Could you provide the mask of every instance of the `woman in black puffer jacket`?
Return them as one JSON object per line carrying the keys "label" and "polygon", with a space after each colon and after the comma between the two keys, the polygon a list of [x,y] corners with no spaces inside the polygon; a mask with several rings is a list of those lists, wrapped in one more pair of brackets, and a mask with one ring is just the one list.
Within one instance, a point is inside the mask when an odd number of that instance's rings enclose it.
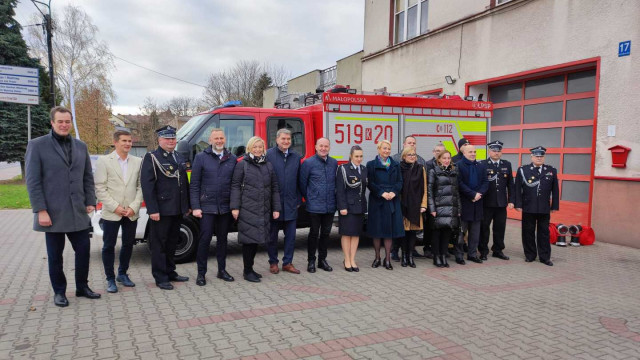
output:
{"label": "woman in black puffer jacket", "polygon": [[248,141],[247,148],[248,152],[235,167],[231,184],[230,206],[234,219],[238,220],[238,240],[242,245],[244,269],[243,274],[244,279],[251,282],[260,282],[261,275],[253,270],[254,261],[257,250],[258,244],[266,244],[270,234],[271,219],[277,219],[281,210],[278,182],[271,163],[267,162],[265,156],[265,142],[259,137],[253,137]]}
{"label": "woman in black puffer jacket", "polygon": [[451,152],[444,150],[436,159],[436,166],[429,170],[428,179],[428,203],[429,211],[433,217],[432,244],[434,259],[434,264],[438,267],[449,267],[445,255],[448,250],[449,239],[451,239],[452,231],[460,225],[460,221],[459,217],[461,208],[458,190],[458,173],[456,168],[451,161]]}

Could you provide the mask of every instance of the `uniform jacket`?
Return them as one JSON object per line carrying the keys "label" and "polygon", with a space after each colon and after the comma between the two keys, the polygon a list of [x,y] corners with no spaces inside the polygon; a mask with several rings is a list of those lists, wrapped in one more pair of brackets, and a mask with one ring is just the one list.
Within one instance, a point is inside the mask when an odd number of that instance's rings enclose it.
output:
{"label": "uniform jacket", "polygon": [[336,212],[335,187],[335,179],[337,168],[337,161],[327,155],[326,161],[316,154],[303,162],[300,169],[299,184],[301,193],[306,199],[306,210],[311,213],[317,213],[321,214],[332,213]]}
{"label": "uniform jacket", "polygon": [[515,185],[513,180],[512,167],[510,162],[505,160],[500,159],[497,167],[490,158],[480,162],[486,166],[486,175],[488,182],[488,192],[483,196],[484,207],[505,207],[510,203],[514,203],[514,197]]}
{"label": "uniform jacket", "polygon": [[[475,161],[471,163],[463,159],[456,164],[458,171],[458,184],[461,202],[461,217],[462,221],[479,221],[483,219],[484,196],[488,189],[489,184],[486,175],[487,170],[485,165],[479,162]],[[476,169],[476,187],[470,187],[470,172],[473,165]],[[473,200],[477,192],[483,195],[483,196],[480,200],[473,202]]]}
{"label": "uniform jacket", "polygon": [[255,163],[247,154],[236,166],[232,179],[231,190],[231,200],[230,205],[232,210],[239,210],[238,225],[238,241],[242,244],[266,244],[269,238],[272,215],[274,211],[281,211],[279,193],[278,181],[271,164],[266,161],[260,164]]}
{"label": "uniform jacket", "polygon": [[195,210],[199,209],[206,214],[225,214],[230,212],[230,204],[231,182],[233,174],[237,161],[237,157],[225,149],[221,158],[214,153],[211,145],[202,152],[197,154],[193,160],[190,184],[190,194],[191,208]]}
{"label": "uniform jacket", "polygon": [[521,166],[518,170],[515,182],[515,208],[521,208],[526,213],[549,214],[551,210],[559,210],[559,189],[556,169],[549,165],[543,164],[541,173],[539,173],[533,164]]}
{"label": "uniform jacket", "polygon": [[[339,166],[336,177],[336,193],[337,209],[342,210],[346,209],[349,214],[363,214],[367,212],[367,202],[365,194],[367,187],[367,171],[364,165],[359,165],[360,171],[350,162]],[[356,187],[350,187],[354,185],[359,185]]]}
{"label": "uniform jacket", "polygon": [[434,227],[438,229],[447,228],[455,229],[460,226],[459,215],[461,207],[458,189],[457,168],[451,165],[448,169],[444,169],[440,166],[436,166],[428,171],[428,208],[430,213],[436,212],[436,216],[433,220]]}
{"label": "uniform jacket", "polygon": [[[155,151],[147,153],[143,160],[141,170],[141,185],[143,193],[143,197],[146,204],[148,214],[153,214],[158,213],[162,216],[172,216],[186,214],[189,209],[189,189],[185,161],[178,153],[174,151],[176,160],[159,146]],[[152,154],[156,158],[159,164],[152,160]],[[178,179],[176,174],[180,174]]]}
{"label": "uniform jacket", "polygon": [[[70,164],[60,145],[51,133],[29,141],[25,155],[26,184],[34,216],[33,230],[44,232],[74,232],[84,230],[91,227],[89,214],[85,211],[87,206],[95,206],[96,202],[93,177],[90,159],[86,144],[76,139],[71,138],[71,160]],[[39,226],[37,214],[39,210],[47,210],[52,222],[52,226],[47,227]]]}
{"label": "uniform jacket", "polygon": [[280,196],[280,203],[282,211],[277,221],[289,221],[297,219],[298,207],[302,202],[302,198],[298,184],[298,180],[302,157],[289,149],[288,154],[285,159],[284,154],[279,148],[275,147],[267,150],[266,160],[271,163],[277,177],[278,181]]}
{"label": "uniform jacket", "polygon": [[[381,163],[377,156],[376,158],[368,162],[366,166],[367,170],[369,197],[367,227],[367,232],[371,237],[378,238],[399,238],[405,235],[403,223],[403,219],[400,201],[402,188],[402,175],[400,170],[399,163],[391,159],[389,169],[386,169]],[[386,200],[380,196],[385,192],[393,192],[397,195],[390,201]]]}
{"label": "uniform jacket", "polygon": [[134,222],[139,216],[139,211],[143,198],[140,180],[140,171],[142,159],[132,155],[128,155],[128,160],[126,178],[123,178],[122,170],[118,160],[118,155],[115,151],[110,154],[98,158],[94,177],[95,183],[95,189],[98,200],[102,203],[102,219],[112,221],[119,221],[122,217],[114,212],[119,205],[125,208],[129,207],[134,211],[134,215],[129,218]]}

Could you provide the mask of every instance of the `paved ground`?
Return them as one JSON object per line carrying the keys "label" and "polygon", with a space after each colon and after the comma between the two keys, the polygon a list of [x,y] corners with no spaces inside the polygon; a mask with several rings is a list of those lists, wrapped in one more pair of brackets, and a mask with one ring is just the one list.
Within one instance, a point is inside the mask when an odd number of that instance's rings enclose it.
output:
{"label": "paved ground", "polygon": [[[426,260],[420,260],[416,269],[396,267],[393,271],[369,268],[374,253],[369,244],[364,243],[357,256],[361,273],[348,273],[340,268],[341,260],[337,232],[333,232],[329,261],[335,268],[333,273],[268,274],[266,253],[262,251],[257,255],[258,269],[264,276],[262,284],[252,284],[240,279],[233,283],[225,283],[210,276],[207,287],[197,287],[193,281],[178,285],[174,291],[162,291],[153,286],[148,252],[144,244],[135,247],[130,274],[138,286],[113,294],[105,294],[101,300],[78,299],[71,295],[69,308],[58,308],[52,304],[43,235],[30,231],[32,218],[29,211],[0,211],[0,359],[43,358],[199,359],[203,358],[312,359],[352,358],[357,359],[534,359],[640,359],[640,250],[599,243],[591,247],[573,248],[553,248],[554,268],[537,263],[525,264],[519,242],[519,222],[510,223],[507,232],[507,253],[513,260],[506,262],[492,258],[485,264],[436,269]],[[90,283],[94,290],[104,291],[99,239],[93,239]],[[227,268],[237,279],[241,277],[241,258],[238,246],[233,246]],[[294,264],[303,267],[305,231],[300,231]],[[70,245],[65,255],[68,283],[73,284],[73,260]],[[179,273],[196,277],[195,263],[178,266]],[[215,257],[210,257],[210,267],[215,268]]]}
{"label": "paved ground", "polygon": [[13,162],[15,163],[0,162],[0,180],[8,180],[13,178],[16,176],[21,174],[21,171],[19,163]]}

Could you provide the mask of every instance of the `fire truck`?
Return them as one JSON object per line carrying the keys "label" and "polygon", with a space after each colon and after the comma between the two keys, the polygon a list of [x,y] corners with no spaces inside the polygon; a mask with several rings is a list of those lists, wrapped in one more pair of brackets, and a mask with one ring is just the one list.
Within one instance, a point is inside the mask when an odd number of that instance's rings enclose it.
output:
{"label": "fire truck", "polygon": [[[300,96],[299,102],[308,105],[295,109],[289,108],[288,104],[280,104],[275,108],[263,108],[243,107],[237,102],[231,102],[193,117],[178,131],[176,151],[186,159],[189,168],[194,156],[209,146],[208,139],[212,129],[221,128],[225,131],[228,150],[240,157],[245,153],[247,141],[253,136],[259,136],[264,139],[268,148],[276,146],[275,139],[277,130],[287,127],[292,133],[292,149],[307,158],[315,154],[315,141],[324,136],[330,140],[330,155],[342,163],[347,161],[351,146],[356,145],[362,147],[366,161],[373,159],[377,154],[376,143],[384,138],[393,144],[392,154],[401,151],[404,137],[413,136],[417,141],[417,153],[426,158],[431,158],[431,151],[436,144],[441,143],[454,155],[458,152],[457,146],[458,140],[464,137],[477,147],[478,160],[486,157],[487,129],[492,113],[492,103],[446,95],[442,96],[377,93],[357,93],[352,89],[338,86],[321,94]],[[198,244],[199,222],[196,217],[188,216],[183,219],[180,237],[175,256],[176,263],[191,261],[195,256]],[[138,242],[146,242],[148,232],[146,209],[142,208],[136,236]],[[298,227],[308,227],[308,217],[303,205],[299,209]],[[93,217],[94,233],[98,235],[102,233],[99,210]]]}

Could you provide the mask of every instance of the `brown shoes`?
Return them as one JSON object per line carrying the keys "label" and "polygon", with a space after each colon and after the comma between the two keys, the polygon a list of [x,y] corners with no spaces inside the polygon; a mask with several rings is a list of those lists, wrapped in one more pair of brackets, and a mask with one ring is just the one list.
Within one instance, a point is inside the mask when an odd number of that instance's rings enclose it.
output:
{"label": "brown shoes", "polygon": [[[269,269],[272,274],[278,274],[279,272],[279,268],[277,264],[270,264],[270,268]],[[283,268],[284,270],[284,267]]]}
{"label": "brown shoes", "polygon": [[300,270],[296,269],[293,264],[282,265],[282,270],[288,272],[296,274],[300,274]]}

